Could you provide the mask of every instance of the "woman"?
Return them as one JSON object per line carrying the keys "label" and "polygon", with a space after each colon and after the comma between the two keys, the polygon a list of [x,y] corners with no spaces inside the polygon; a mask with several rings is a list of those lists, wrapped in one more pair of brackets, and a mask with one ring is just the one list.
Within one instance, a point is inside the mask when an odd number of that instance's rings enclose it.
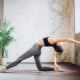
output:
{"label": "woman", "polygon": [[57,66],[58,68],[58,65],[57,64],[53,64],[55,65],[55,68],[49,67],[44,67],[42,66],[39,58],[40,58],[41,52],[41,48],[45,46],[49,47],[47,46],[53,47],[56,52],[62,53],[64,51],[61,45],[62,42],[70,42],[80,44],[80,42],[73,39],[68,38],[66,39],[57,39],[46,37],[42,39],[35,43],[32,47],[32,48],[27,51],[22,55],[15,61],[8,65],[8,67],[7,65],[5,69],[9,69],[17,65],[22,61],[33,56],[34,56],[34,59],[38,70],[41,71],[52,71],[56,69]]}

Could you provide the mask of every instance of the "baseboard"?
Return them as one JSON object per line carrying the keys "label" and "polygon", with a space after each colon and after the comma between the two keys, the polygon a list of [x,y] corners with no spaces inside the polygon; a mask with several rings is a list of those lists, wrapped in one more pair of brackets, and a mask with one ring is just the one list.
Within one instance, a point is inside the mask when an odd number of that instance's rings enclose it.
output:
{"label": "baseboard", "polygon": [[[72,64],[74,63],[68,62],[56,62],[59,64]],[[21,64],[35,64],[35,62],[21,62]],[[54,64],[54,62],[40,62],[43,64]],[[13,62],[9,62],[7,63],[11,63]]]}

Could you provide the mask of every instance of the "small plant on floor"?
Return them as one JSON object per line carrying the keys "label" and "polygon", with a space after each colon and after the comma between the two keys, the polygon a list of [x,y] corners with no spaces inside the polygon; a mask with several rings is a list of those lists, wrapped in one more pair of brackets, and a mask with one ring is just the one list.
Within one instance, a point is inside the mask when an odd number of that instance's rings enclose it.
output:
{"label": "small plant on floor", "polygon": [[7,55],[6,50],[6,48],[13,39],[13,36],[12,38],[11,34],[13,30],[13,26],[12,28],[11,25],[9,23],[5,22],[3,22],[2,24],[1,22],[0,29],[0,63],[2,66],[3,62],[3,57],[4,59]]}

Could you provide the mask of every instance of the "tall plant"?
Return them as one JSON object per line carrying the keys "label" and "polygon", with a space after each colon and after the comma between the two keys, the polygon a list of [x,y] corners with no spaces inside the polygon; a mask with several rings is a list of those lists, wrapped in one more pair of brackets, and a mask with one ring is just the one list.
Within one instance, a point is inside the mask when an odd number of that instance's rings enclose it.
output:
{"label": "tall plant", "polygon": [[12,38],[11,34],[13,30],[13,29],[12,25],[11,27],[9,23],[5,22],[3,22],[0,26],[0,56],[1,58],[5,57],[6,54],[5,49],[6,51],[6,46],[10,45],[8,44],[13,40],[13,36]]}

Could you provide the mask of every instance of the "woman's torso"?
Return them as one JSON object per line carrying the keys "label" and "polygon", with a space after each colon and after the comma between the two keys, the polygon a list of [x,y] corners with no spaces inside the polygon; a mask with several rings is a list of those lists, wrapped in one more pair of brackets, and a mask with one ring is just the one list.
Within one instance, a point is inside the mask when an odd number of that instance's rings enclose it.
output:
{"label": "woman's torso", "polygon": [[57,44],[57,43],[54,39],[49,37],[46,37],[41,40],[41,45],[40,43],[41,47],[45,46],[46,47],[53,47],[56,52],[63,52],[63,50],[62,46],[58,45]]}

